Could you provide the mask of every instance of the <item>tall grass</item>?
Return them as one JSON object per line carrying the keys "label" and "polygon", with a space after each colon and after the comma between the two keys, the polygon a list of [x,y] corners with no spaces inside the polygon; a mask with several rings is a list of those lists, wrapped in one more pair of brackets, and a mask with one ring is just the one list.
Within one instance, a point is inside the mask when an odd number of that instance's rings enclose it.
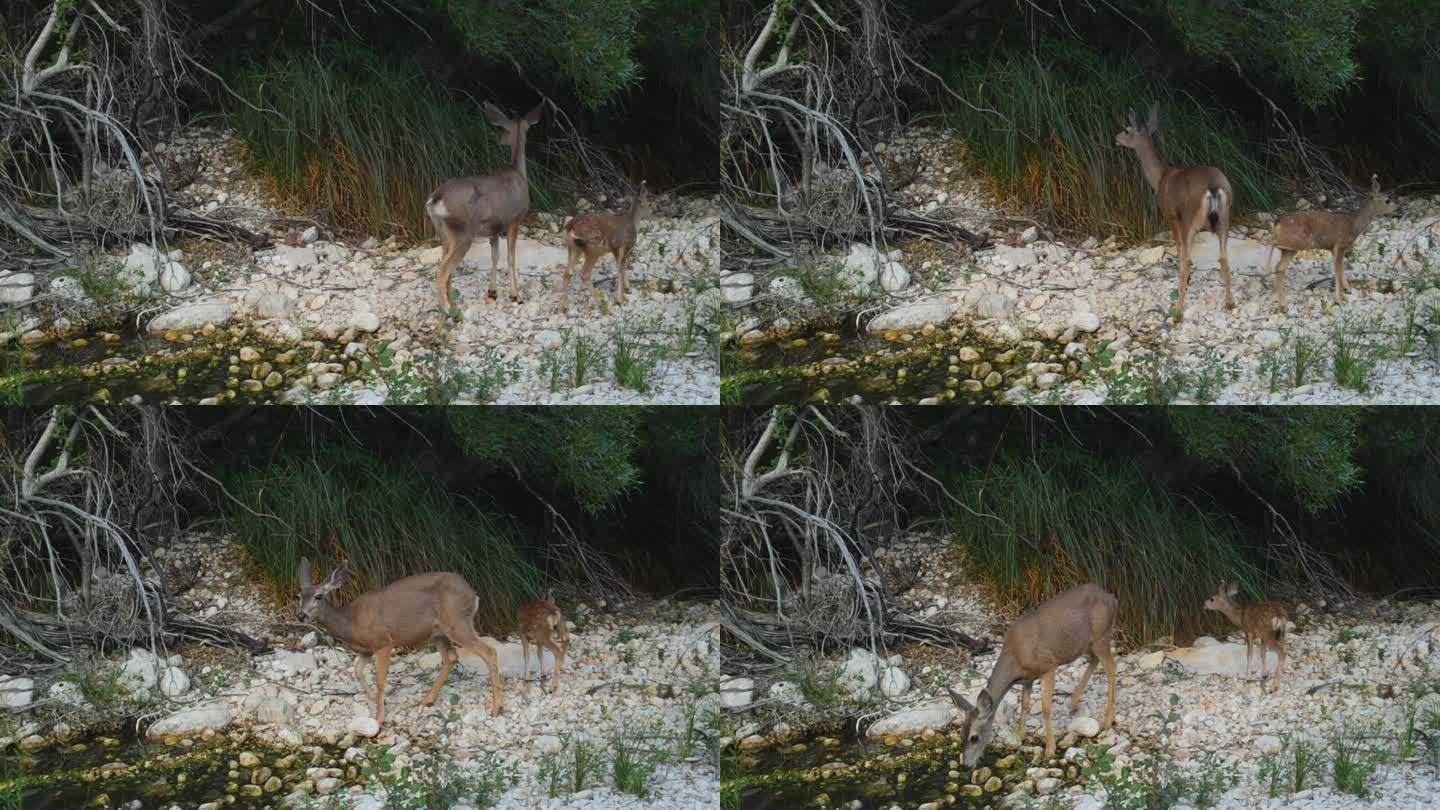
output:
{"label": "tall grass", "polygon": [[229,519],[238,539],[279,593],[294,593],[297,562],[308,556],[323,576],[340,560],[350,560],[352,575],[351,593],[377,588],[406,575],[432,571],[453,571],[465,577],[479,596],[478,619],[484,627],[499,628],[512,625],[517,605],[539,593],[539,572],[518,553],[514,535],[504,520],[434,488],[431,477],[412,468],[387,464],[365,453],[330,448],[321,458],[291,456],[269,465],[233,474],[226,479],[227,488],[244,505],[230,504]]}
{"label": "tall grass", "polygon": [[[509,150],[498,142],[498,130],[485,121],[478,100],[453,100],[442,95],[416,68],[379,61],[371,55],[338,50],[322,59],[296,55],[238,70],[233,84],[251,105],[236,105],[231,120],[260,168],[272,178],[281,193],[290,196],[336,227],[382,236],[397,232],[407,238],[427,239],[433,229],[424,211],[424,201],[446,178],[487,173],[509,163]],[[543,165],[537,160],[533,129],[527,153],[533,209],[549,208]]]}
{"label": "tall grass", "polygon": [[1156,147],[1169,165],[1215,165],[1223,170],[1233,186],[1236,214],[1276,208],[1278,168],[1264,146],[1246,140],[1235,117],[1217,105],[1206,105],[1196,97],[1157,85],[1133,67],[1116,66],[1083,51],[1065,51],[1044,62],[1023,55],[966,63],[950,71],[951,84],[976,107],[989,108],[1005,117],[963,109],[948,122],[969,147],[973,160],[991,181],[996,195],[1065,230],[1105,235],[1116,233],[1137,241],[1167,229],[1133,151],[1115,145],[1114,137],[1121,127],[1117,117],[1132,106],[1143,118],[1152,100],[1161,102],[1160,131]]}
{"label": "tall grass", "polygon": [[1164,635],[1181,635],[1217,626],[1224,621],[1200,608],[1223,579],[1240,579],[1243,587],[1259,584],[1260,573],[1241,555],[1233,526],[1148,483],[1144,474],[1136,467],[1074,455],[1048,468],[1021,461],[1007,461],[985,470],[968,470],[951,477],[949,488],[971,510],[956,514],[954,537],[1002,602],[1018,608],[1032,606],[1075,584],[1091,580],[1119,596],[1119,630],[1136,643],[1146,643]]}

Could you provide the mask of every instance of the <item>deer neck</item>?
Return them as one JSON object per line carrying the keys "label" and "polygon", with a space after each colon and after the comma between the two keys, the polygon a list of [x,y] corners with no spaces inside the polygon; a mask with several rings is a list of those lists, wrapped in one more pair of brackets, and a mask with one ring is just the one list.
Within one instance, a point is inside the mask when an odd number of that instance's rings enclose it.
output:
{"label": "deer neck", "polygon": [[1378,216],[1380,206],[1373,201],[1368,200],[1350,217],[1351,233],[1352,239],[1356,238],[1366,230],[1371,222]]}
{"label": "deer neck", "polygon": [[988,694],[992,700],[992,705],[998,710],[1001,701],[1010,688],[1021,678],[1017,663],[1004,649],[998,659],[984,688],[984,692]]}
{"label": "deer neck", "polygon": [[523,130],[517,130],[512,147],[511,164],[512,169],[528,180],[525,155],[526,135]]}
{"label": "deer neck", "polygon": [[356,639],[353,611],[353,603],[342,607],[338,607],[331,605],[327,602],[317,618],[319,624],[323,627],[335,638],[347,646],[354,646]]}
{"label": "deer neck", "polygon": [[1163,176],[1166,166],[1160,158],[1152,139],[1146,138],[1135,150],[1140,161],[1143,174],[1147,182],[1155,192],[1159,192],[1160,182]]}
{"label": "deer neck", "polygon": [[1239,604],[1232,601],[1227,603],[1220,608],[1220,612],[1224,615],[1234,624],[1238,627],[1244,627],[1244,617],[1245,605]]}

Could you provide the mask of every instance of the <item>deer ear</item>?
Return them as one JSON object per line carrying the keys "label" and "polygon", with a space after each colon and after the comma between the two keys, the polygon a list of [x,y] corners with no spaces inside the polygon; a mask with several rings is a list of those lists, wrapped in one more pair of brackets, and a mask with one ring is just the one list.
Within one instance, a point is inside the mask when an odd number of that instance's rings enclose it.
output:
{"label": "deer ear", "polygon": [[1147,128],[1148,132],[1152,134],[1158,132],[1158,114],[1159,106],[1158,101],[1152,102],[1149,114]]}
{"label": "deer ear", "polygon": [[482,110],[488,122],[495,126],[503,128],[509,128],[513,125],[508,116],[501,110],[489,101],[486,101],[482,106]]}
{"label": "deer ear", "polygon": [[541,120],[545,104],[543,100],[539,103],[525,115],[525,120],[532,125],[537,123]]}
{"label": "deer ear", "polygon": [[342,587],[349,577],[348,561],[341,563],[330,575],[324,586],[326,592]]}
{"label": "deer ear", "polygon": [[1235,597],[1238,593],[1239,584],[1238,580],[1231,583],[1230,584],[1227,590],[1227,595],[1231,597]]}
{"label": "deer ear", "polygon": [[1136,113],[1133,107],[1128,109],[1128,124],[1129,128],[1137,132],[1141,130]]}
{"label": "deer ear", "polygon": [[313,587],[312,570],[311,565],[307,558],[302,557],[297,567],[297,579],[302,589],[309,589]]}
{"label": "deer ear", "polygon": [[952,700],[960,710],[966,714],[972,714],[976,713],[975,707],[971,704],[962,696],[953,689],[947,687],[947,690]]}
{"label": "deer ear", "polygon": [[1373,194],[1380,194],[1380,185],[1378,181],[1378,174],[1372,174],[1372,180],[1371,189]]}
{"label": "deer ear", "polygon": [[982,691],[976,700],[976,707],[979,713],[983,715],[988,715],[992,713],[994,709],[994,701],[988,691]]}

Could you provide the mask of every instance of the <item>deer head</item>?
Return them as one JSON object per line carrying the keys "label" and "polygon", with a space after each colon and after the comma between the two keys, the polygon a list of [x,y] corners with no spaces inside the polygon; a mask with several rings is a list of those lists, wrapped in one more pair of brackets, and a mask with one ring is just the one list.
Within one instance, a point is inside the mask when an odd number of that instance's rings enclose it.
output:
{"label": "deer head", "polygon": [[1139,121],[1133,107],[1128,112],[1128,122],[1122,121],[1123,130],[1115,135],[1115,144],[1138,151],[1152,145],[1152,137],[1158,133],[1158,102],[1153,102],[1149,112],[1148,120],[1143,126]]}
{"label": "deer head", "polygon": [[1372,174],[1371,195],[1362,205],[1362,209],[1367,213],[1369,218],[1388,215],[1396,212],[1396,206],[1389,201],[1381,191],[1378,179],[1378,175]]}
{"label": "deer head", "polygon": [[348,562],[344,562],[332,572],[326,580],[318,585],[312,584],[312,571],[310,562],[306,558],[302,558],[297,568],[297,575],[300,585],[300,601],[299,616],[302,621],[307,623],[321,621],[323,616],[329,611],[331,607],[325,597],[331,592],[341,587],[349,577]]}
{"label": "deer head", "polygon": [[962,723],[963,755],[962,759],[966,768],[974,768],[994,735],[995,702],[987,690],[982,690],[976,699],[974,706],[954,690],[946,688],[950,697],[963,714]]}
{"label": "deer head", "polygon": [[564,649],[568,649],[569,638],[567,625],[559,606],[553,595],[553,590],[547,589],[545,600],[546,604],[552,609],[547,620],[551,630],[551,638]]}
{"label": "deer head", "polygon": [[1226,585],[1223,581],[1218,587],[1216,593],[1205,601],[1203,607],[1208,610],[1212,610],[1227,614],[1236,608],[1235,598],[1238,594],[1238,581]]}
{"label": "deer head", "polygon": [[482,109],[487,120],[502,131],[499,137],[500,142],[513,150],[523,143],[528,128],[541,120],[544,102],[539,103],[523,117],[512,119],[503,111],[488,101],[483,104]]}

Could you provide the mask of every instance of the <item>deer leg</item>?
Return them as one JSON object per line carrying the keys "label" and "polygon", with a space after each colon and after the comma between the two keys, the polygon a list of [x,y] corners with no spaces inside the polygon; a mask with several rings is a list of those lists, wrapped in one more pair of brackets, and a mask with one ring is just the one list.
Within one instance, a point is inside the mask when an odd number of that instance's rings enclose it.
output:
{"label": "deer leg", "polygon": [[384,702],[385,683],[387,679],[391,648],[382,648],[376,651],[375,656],[376,696],[375,700],[377,712],[377,725],[383,725],[385,709]]}
{"label": "deer leg", "polygon": [[1223,215],[1219,219],[1216,233],[1219,244],[1219,263],[1225,290],[1225,309],[1234,309],[1234,302],[1232,294],[1231,275],[1228,259],[1228,217]]}
{"label": "deer leg", "polygon": [[1248,675],[1252,665],[1252,647],[1251,636],[1247,630],[1244,634],[1246,647],[1247,663],[1245,674],[1245,678],[1248,679]]}
{"label": "deer leg", "polygon": [[1055,753],[1055,744],[1052,718],[1053,700],[1055,685],[1055,670],[1052,669],[1042,676],[1042,710],[1044,715],[1046,735],[1045,757],[1053,757]]}
{"label": "deer leg", "polygon": [[618,279],[617,284],[617,298],[618,302],[622,307],[625,303],[626,277],[627,276],[628,260],[631,248],[627,246],[621,246],[617,252]]}
{"label": "deer leg", "polygon": [[552,682],[550,691],[553,693],[558,690],[560,667],[564,654],[562,650],[550,640],[547,640],[543,643],[546,648],[550,649],[554,657],[554,662],[552,666]]}
{"label": "deer leg", "polygon": [[426,697],[421,701],[420,705],[429,706],[433,704],[457,659],[453,646],[443,639],[437,642],[442,658],[441,666],[435,682]]}
{"label": "deer leg", "polygon": [[573,271],[577,254],[577,247],[573,242],[568,244],[568,252],[567,263],[563,274],[562,291],[562,313],[568,313],[568,300],[571,281]]}
{"label": "deer leg", "polygon": [[1030,709],[1030,705],[1033,682],[1025,682],[1022,687],[1022,699],[1019,717],[1017,736],[1023,741],[1025,733],[1026,722]]}
{"label": "deer leg", "polygon": [[522,634],[520,637],[520,644],[522,648],[522,681],[528,679],[528,643],[526,637]]}
{"label": "deer leg", "polygon": [[1282,638],[1276,640],[1275,644],[1278,658],[1276,668],[1272,676],[1272,694],[1278,694],[1280,679],[1280,675],[1286,656],[1286,649],[1284,640]]}
{"label": "deer leg", "polygon": [[1088,657],[1087,667],[1084,671],[1072,696],[1071,705],[1071,712],[1074,713],[1078,708],[1084,691],[1098,663],[1098,657],[1092,652]]}
{"label": "deer leg", "polygon": [[511,301],[517,304],[520,300],[518,285],[516,259],[516,248],[520,222],[518,218],[514,222],[510,223],[507,234],[508,246],[510,292]]}
{"label": "deer leg", "polygon": [[1346,288],[1344,276],[1344,250],[1341,246],[1337,245],[1333,252],[1334,257],[1335,279],[1335,291],[1337,303],[1343,303],[1343,294]]}
{"label": "deer leg", "polygon": [[1118,676],[1116,667],[1111,637],[1108,636],[1102,640],[1102,646],[1098,653],[1104,664],[1108,682],[1108,687],[1106,718],[1101,729],[1111,729],[1114,724],[1114,719]]}
{"label": "deer leg", "polygon": [[464,257],[473,239],[460,236],[454,236],[450,242],[448,251],[443,255],[436,278],[437,295],[442,313],[449,313],[451,306],[451,277]]}
{"label": "deer leg", "polygon": [[599,257],[588,250],[585,252],[584,263],[582,269],[582,278],[586,286],[593,307],[598,309],[599,305],[598,296],[593,284],[593,268]]}
{"label": "deer leg", "polygon": [[1281,255],[1276,270],[1276,278],[1275,282],[1280,301],[1280,305],[1283,309],[1285,305],[1285,288],[1284,283],[1285,275],[1296,254],[1296,251],[1280,248]]}
{"label": "deer leg", "polygon": [[1179,257],[1178,296],[1178,312],[1177,321],[1183,321],[1184,315],[1184,308],[1189,277],[1189,240],[1177,221],[1172,228],[1176,240]]}
{"label": "deer leg", "polygon": [[490,643],[483,639],[471,627],[464,627],[455,635],[449,637],[450,642],[460,647],[466,654],[478,656],[486,663],[490,676],[492,691],[492,715],[502,714],[502,698],[499,668],[496,648]]}
{"label": "deer leg", "polygon": [[369,663],[370,659],[369,655],[360,654],[356,656],[354,672],[355,677],[362,690],[368,699],[372,701],[376,700],[376,693],[366,678],[364,672],[364,667]]}
{"label": "deer leg", "polygon": [[489,238],[492,259],[491,268],[487,298],[498,300],[497,285],[497,274],[499,271],[499,262],[500,258],[499,247],[499,239],[498,234],[492,233]]}

